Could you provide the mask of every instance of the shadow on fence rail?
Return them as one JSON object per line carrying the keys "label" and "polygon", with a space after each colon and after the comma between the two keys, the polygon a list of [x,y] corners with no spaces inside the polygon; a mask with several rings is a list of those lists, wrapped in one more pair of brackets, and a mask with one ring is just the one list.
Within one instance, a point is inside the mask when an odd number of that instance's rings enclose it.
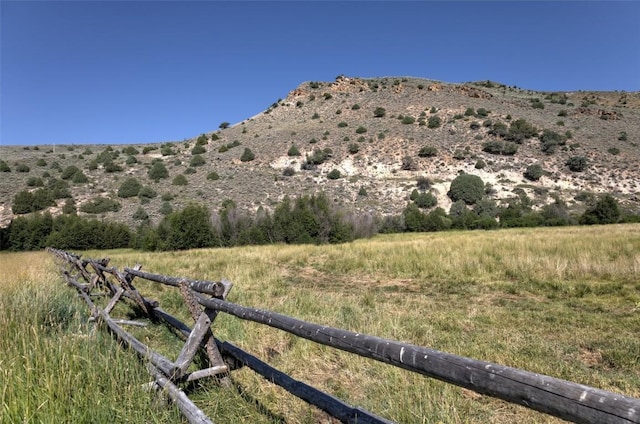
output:
{"label": "shadow on fence rail", "polygon": [[[155,381],[155,385],[164,389],[186,418],[193,423],[209,423],[213,422],[180,390],[179,384],[207,377],[215,378],[223,386],[230,385],[231,371],[246,366],[291,393],[345,423],[391,423],[386,420],[294,379],[228,342],[221,342],[214,337],[211,327],[219,311],[242,319],[264,324],[312,341],[418,373],[567,420],[579,423],[640,423],[640,400],[572,382],[501,365],[459,356],[423,347],[311,323],[270,311],[245,307],[225,300],[233,284],[227,281],[202,281],[143,272],[140,267],[118,269],[109,266],[109,259],[83,259],[79,256],[65,251],[49,248],[48,250],[68,266],[61,271],[67,283],[76,288],[91,310],[92,317],[105,324],[118,337],[148,361],[148,368]],[[185,344],[175,361],[158,354],[123,329],[122,325],[135,325],[135,322],[114,319],[109,315],[117,303],[125,299],[132,302],[154,322],[164,322],[185,337]],[[185,300],[195,324],[192,328],[160,308],[158,303],[141,295],[132,283],[135,277],[162,284],[177,287]],[[209,367],[193,372],[187,372],[198,351],[203,351],[208,359]],[[110,296],[110,301],[104,309],[97,307],[90,297],[99,292]]]}

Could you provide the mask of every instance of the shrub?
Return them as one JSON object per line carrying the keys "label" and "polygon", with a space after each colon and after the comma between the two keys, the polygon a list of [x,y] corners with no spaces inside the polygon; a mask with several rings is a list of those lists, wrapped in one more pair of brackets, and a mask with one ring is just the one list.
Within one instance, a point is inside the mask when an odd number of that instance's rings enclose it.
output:
{"label": "shrub", "polygon": [[569,113],[565,110],[560,110],[562,111],[559,111],[557,116],[562,117],[566,117],[568,114]]}
{"label": "shrub", "polygon": [[608,149],[608,153],[612,154],[613,155],[618,155],[620,152],[619,148],[613,147],[612,147]]}
{"label": "shrub", "polygon": [[527,167],[523,174],[526,179],[533,181],[537,181],[544,175],[544,171],[540,164],[532,164]]}
{"label": "shrub", "polygon": [[587,159],[583,156],[573,156],[568,159],[566,163],[570,170],[574,172],[581,172],[585,170],[587,166]]}
{"label": "shrub", "polygon": [[535,99],[531,99],[531,106],[535,109],[544,109],[544,103],[543,103],[537,98]]}
{"label": "shrub", "polygon": [[339,170],[336,169],[332,169],[327,175],[328,178],[333,180],[341,178],[341,174]]}
{"label": "shrub", "polygon": [[358,196],[361,196],[366,197],[368,195],[366,190],[365,187],[360,187],[359,191],[358,192]]}
{"label": "shrub", "polygon": [[415,204],[421,209],[428,209],[436,205],[437,201],[436,197],[432,194],[427,192],[428,193],[421,193],[416,196],[414,200]]}
{"label": "shrub", "polygon": [[25,164],[19,163],[21,164],[17,164],[16,169],[17,172],[26,173],[30,172],[30,167]]}
{"label": "shrub", "polygon": [[486,163],[484,160],[480,159],[478,159],[474,165],[475,169],[482,169],[486,167]]}
{"label": "shrub", "polygon": [[162,162],[155,162],[149,170],[148,173],[148,177],[153,180],[157,182],[161,179],[168,178],[169,174],[167,169]]}
{"label": "shrub", "polygon": [[122,153],[129,155],[135,155],[139,154],[139,151],[137,149],[132,146],[128,146],[122,150]]}
{"label": "shrub", "polygon": [[173,209],[171,205],[168,201],[164,201],[161,206],[159,210],[159,213],[165,216],[171,214],[173,211]]}
{"label": "shrub", "polygon": [[121,208],[121,204],[118,202],[112,199],[104,197],[98,197],[85,203],[80,207],[80,211],[90,214],[97,214],[109,212],[118,212]]}
{"label": "shrub", "polygon": [[181,186],[186,186],[188,183],[186,177],[182,174],[180,174],[173,178],[172,185]]}
{"label": "shrub", "polygon": [[417,186],[419,190],[425,191],[429,189],[431,187],[432,183],[432,182],[428,177],[424,176],[419,176],[416,180],[416,186]]}
{"label": "shrub", "polygon": [[138,163],[138,160],[133,156],[128,156],[125,161],[126,164],[128,165],[132,165]]}
{"label": "shrub", "polygon": [[127,178],[121,185],[117,192],[118,197],[125,198],[133,197],[138,195],[142,186],[140,182],[135,178]]}
{"label": "shrub", "polygon": [[11,172],[11,168],[9,166],[5,161],[1,160],[0,161],[0,172]]}
{"label": "shrub", "polygon": [[44,187],[44,180],[43,182],[42,178],[34,177],[30,177],[27,181],[27,186],[32,187]]}
{"label": "shrub", "polygon": [[447,194],[450,199],[454,202],[461,200],[469,205],[474,204],[484,196],[484,183],[480,177],[472,174],[463,174],[458,176],[452,181],[449,192]]}
{"label": "shrub", "polygon": [[616,199],[608,194],[600,198],[593,207],[586,210],[579,220],[581,224],[591,225],[596,224],[607,224],[616,223],[620,219],[621,213],[619,205]]}
{"label": "shrub", "polygon": [[411,156],[404,156],[402,159],[401,165],[401,169],[403,170],[412,171],[417,170],[417,167],[415,162]]}
{"label": "shrub", "polygon": [[288,177],[295,175],[295,169],[291,167],[287,167],[283,169],[282,175]]}
{"label": "shrub", "polygon": [[367,129],[365,127],[361,126],[360,126],[354,131],[358,134],[362,134],[367,132]]}
{"label": "shrub", "polygon": [[480,118],[482,117],[486,117],[489,115],[490,111],[489,111],[484,108],[478,108],[476,112],[476,117]]}
{"label": "shrub", "polygon": [[518,147],[516,143],[503,141],[489,141],[484,143],[483,144],[483,151],[492,154],[509,156],[517,153]]}
{"label": "shrub", "polygon": [[73,175],[72,180],[73,183],[77,184],[81,184],[85,183],[89,181],[87,176],[80,170]]}
{"label": "shrub", "polygon": [[67,166],[63,171],[60,176],[63,180],[67,180],[72,178],[77,172],[81,172],[80,169],[73,165],[69,166]]}
{"label": "shrub", "polygon": [[327,100],[331,99],[332,97],[332,95],[330,93],[326,92],[323,95],[324,99]]}
{"label": "shrub", "polygon": [[556,132],[551,130],[545,129],[540,137],[541,149],[544,153],[551,154],[555,152],[557,146],[562,146],[566,144],[567,137]]}
{"label": "shrub", "polygon": [[377,107],[374,111],[373,113],[374,117],[378,118],[383,117],[386,115],[386,109],[382,107]]}
{"label": "shrub", "polygon": [[336,125],[340,128],[343,128],[348,126],[348,123],[343,121],[341,122],[340,122]]}
{"label": "shrub", "polygon": [[355,104],[350,108],[353,110],[358,110],[360,109],[360,105],[359,104]]}
{"label": "shrub", "polygon": [[39,189],[33,192],[26,191],[20,191],[14,196],[12,206],[12,212],[15,214],[24,214],[34,212],[45,209],[51,206],[55,206],[56,204],[50,191],[46,189]]}
{"label": "shrub", "polygon": [[190,165],[191,166],[193,167],[202,166],[205,164],[205,160],[203,157],[203,156],[196,154],[191,158]]}
{"label": "shrub", "polygon": [[124,169],[122,167],[118,165],[111,161],[104,163],[104,169],[106,173],[113,173],[120,172]]}
{"label": "shrub", "polygon": [[46,161],[42,158],[39,158],[37,161],[36,165],[39,166],[45,166],[47,165]]}
{"label": "shrub", "polygon": [[521,144],[525,140],[537,135],[538,131],[536,127],[529,123],[524,119],[519,119],[512,122],[510,125],[508,133],[504,136],[505,140],[512,141]]}
{"label": "shrub", "polygon": [[433,129],[437,128],[441,126],[441,119],[437,116],[430,116],[428,120],[428,128]]}
{"label": "shrub", "polygon": [[220,179],[220,177],[218,173],[214,171],[212,171],[207,174],[207,180],[215,181]]}
{"label": "shrub", "polygon": [[470,107],[468,107],[465,112],[464,115],[467,116],[474,116],[476,112],[475,112],[474,108]]}
{"label": "shrub", "polygon": [[255,159],[255,155],[254,154],[249,148],[245,148],[243,153],[240,158],[240,159],[242,162],[246,162],[251,161]]}
{"label": "shrub", "polygon": [[472,121],[469,126],[471,130],[476,130],[480,128],[481,128],[481,124],[476,121]]}
{"label": "shrub", "polygon": [[320,117],[320,116],[317,112],[310,118],[313,119],[319,119]]}
{"label": "shrub", "polygon": [[294,156],[300,156],[301,154],[299,150],[295,144],[292,144],[289,149],[287,153],[287,155],[291,157]]}
{"label": "shrub", "polygon": [[404,116],[401,122],[404,124],[411,124],[415,123],[415,118],[411,116]]}
{"label": "shrub", "polygon": [[201,134],[197,139],[196,142],[196,146],[203,146],[208,144],[208,138],[205,134]]}
{"label": "shrub", "polygon": [[158,149],[158,147],[156,146],[145,146],[142,151],[142,153],[146,155],[146,154],[150,152]]}
{"label": "shrub", "polygon": [[161,151],[162,156],[172,156],[176,154],[176,153],[173,149],[173,145],[169,144],[165,144],[167,145],[162,146]]}
{"label": "shrub", "polygon": [[359,152],[359,145],[356,143],[350,143],[348,147],[348,152],[351,154],[355,154]]}
{"label": "shrub", "polygon": [[218,151],[219,153],[223,153],[229,150],[230,149],[226,146],[228,145],[223,145],[219,147]]}
{"label": "shrub", "polygon": [[418,154],[419,157],[433,157],[437,155],[437,151],[436,147],[430,145],[428,146],[423,146],[420,150]]}
{"label": "shrub", "polygon": [[230,125],[230,123],[225,121],[226,122],[222,122],[219,126],[220,129],[225,129],[229,127]]}
{"label": "shrub", "polygon": [[132,217],[135,220],[139,220],[143,221],[148,219],[149,217],[148,213],[145,210],[145,209],[140,206],[137,209],[134,213]]}
{"label": "shrub", "polygon": [[619,134],[618,139],[620,141],[626,141],[628,140],[628,136],[626,132],[625,131],[621,131]]}
{"label": "shrub", "polygon": [[203,154],[206,152],[206,148],[202,145],[198,144],[197,143],[191,151],[191,154],[194,155]]}
{"label": "shrub", "polygon": [[149,199],[154,198],[157,196],[157,192],[154,190],[149,186],[144,186],[142,187],[141,187],[138,193],[138,197],[141,199]]}

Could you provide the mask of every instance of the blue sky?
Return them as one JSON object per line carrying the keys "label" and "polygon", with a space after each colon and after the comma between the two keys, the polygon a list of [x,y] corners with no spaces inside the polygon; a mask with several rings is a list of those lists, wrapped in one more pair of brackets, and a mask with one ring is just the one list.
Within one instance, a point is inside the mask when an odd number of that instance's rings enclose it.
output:
{"label": "blue sky", "polygon": [[410,76],[453,82],[491,80],[524,88],[549,91],[598,90],[640,91],[640,1],[567,2],[475,1],[471,2],[391,1],[290,1],[286,2],[160,1],[0,1],[0,145],[37,144],[137,143],[178,141],[217,129],[221,121],[235,123],[255,115],[305,81],[332,81],[340,74],[359,77]]}

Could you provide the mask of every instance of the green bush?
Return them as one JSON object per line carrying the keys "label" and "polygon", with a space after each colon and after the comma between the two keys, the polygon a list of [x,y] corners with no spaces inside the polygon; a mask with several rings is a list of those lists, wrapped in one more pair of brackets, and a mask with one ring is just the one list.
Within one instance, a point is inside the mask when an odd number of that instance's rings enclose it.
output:
{"label": "green bush", "polygon": [[594,206],[586,210],[580,218],[579,222],[586,225],[603,224],[611,224],[619,221],[621,214],[620,208],[617,200],[607,193],[599,199]]}
{"label": "green bush", "polygon": [[428,145],[430,146],[423,146],[420,150],[418,154],[419,157],[433,157],[437,155],[437,150],[435,146],[434,146]]}
{"label": "green bush", "polygon": [[205,134],[201,134],[197,139],[196,142],[196,146],[203,146],[208,144],[208,138]]}
{"label": "green bush", "polygon": [[142,187],[141,187],[138,193],[138,197],[141,199],[151,199],[156,197],[158,193],[149,186],[144,186]]}
{"label": "green bush", "polygon": [[528,122],[524,119],[519,119],[512,122],[510,125],[508,133],[504,136],[505,140],[515,142],[520,144],[526,139],[534,137],[538,132],[537,128]]}
{"label": "green bush", "polygon": [[9,166],[5,161],[1,160],[0,161],[0,172],[11,172],[11,168]]}
{"label": "green bush", "polygon": [[27,186],[32,187],[44,187],[44,181],[41,179],[43,178],[35,177],[30,177],[27,181]]}
{"label": "green bush", "polygon": [[173,211],[173,209],[171,205],[168,201],[164,201],[166,202],[163,202],[159,210],[159,213],[165,216],[171,214]]}
{"label": "green bush", "polygon": [[80,170],[73,175],[72,180],[72,182],[76,184],[80,184],[87,183],[89,180],[87,176]]}
{"label": "green bush", "polygon": [[294,156],[300,156],[301,154],[299,150],[295,144],[292,144],[289,149],[287,153],[287,155],[291,157]]}
{"label": "green bush", "polygon": [[433,129],[440,127],[442,122],[440,118],[437,116],[430,116],[428,120],[428,128]]}
{"label": "green bush", "polygon": [[215,181],[220,179],[220,177],[218,173],[214,171],[212,171],[207,174],[207,180]]}
{"label": "green bush", "polygon": [[383,117],[386,115],[386,109],[382,107],[377,107],[374,111],[373,113],[374,117],[378,118]]}
{"label": "green bush", "polygon": [[411,124],[415,123],[415,118],[411,116],[406,116],[400,121],[404,124]]}
{"label": "green bush", "polygon": [[142,221],[150,219],[148,214],[143,207],[139,206],[137,209],[134,213],[132,217],[134,220],[138,220]]}
{"label": "green bush", "polygon": [[255,159],[255,155],[254,154],[249,148],[245,148],[243,153],[240,158],[240,159],[242,162],[246,162],[251,161]]}
{"label": "green bush", "polygon": [[30,168],[28,165],[21,163],[16,165],[16,171],[22,173],[26,173],[30,172]]}
{"label": "green bush", "polygon": [[68,180],[72,178],[77,172],[81,172],[79,168],[73,165],[69,166],[67,166],[62,172],[60,176],[60,178],[64,180]]}
{"label": "green bush", "polygon": [[135,156],[128,156],[125,161],[126,164],[129,165],[133,165],[137,163],[138,163],[138,161]]}
{"label": "green bush", "polygon": [[157,182],[161,179],[168,178],[169,174],[167,169],[162,162],[155,162],[149,170],[148,173],[148,177],[153,180]]}
{"label": "green bush", "polygon": [[484,196],[484,183],[480,177],[472,174],[463,174],[458,176],[452,181],[449,192],[447,194],[450,199],[454,202],[461,200],[470,205],[475,203]]}
{"label": "green bush", "polygon": [[118,197],[125,198],[134,197],[138,195],[143,185],[135,178],[127,178],[121,185],[117,192]]}
{"label": "green bush", "polygon": [[574,172],[581,172],[585,170],[587,166],[587,161],[586,157],[582,156],[573,156],[568,159],[566,163],[570,170]]}
{"label": "green bush", "polygon": [[476,112],[476,117],[481,118],[486,117],[489,115],[490,111],[489,111],[484,108],[478,108]]}
{"label": "green bush", "polygon": [[219,126],[220,129],[225,129],[229,127],[230,125],[230,123],[225,121],[226,122],[222,122]]}
{"label": "green bush", "polygon": [[551,130],[545,129],[541,135],[540,134],[541,149],[544,153],[549,154],[555,153],[557,147],[565,145],[567,139],[566,135],[563,135]]}
{"label": "green bush", "polygon": [[36,165],[39,166],[45,166],[47,165],[46,161],[42,158],[39,158],[37,161]]}
{"label": "green bush", "polygon": [[295,175],[295,169],[292,167],[285,167],[283,170],[282,175],[288,177]]}
{"label": "green bush", "polygon": [[120,172],[124,169],[122,167],[118,165],[111,161],[109,161],[103,164],[106,173],[113,173]]}
{"label": "green bush", "polygon": [[121,208],[121,204],[118,202],[112,199],[104,197],[98,197],[81,205],[80,210],[83,212],[90,214],[97,214],[109,212],[118,212]]}
{"label": "green bush", "polygon": [[517,153],[518,148],[518,144],[511,142],[494,140],[483,143],[483,151],[492,154],[509,156]]}
{"label": "green bush", "polygon": [[474,108],[470,107],[468,107],[465,112],[464,115],[467,116],[474,116],[476,112],[475,112]]}
{"label": "green bush", "polygon": [[15,214],[24,214],[38,211],[57,205],[51,193],[48,189],[42,189],[42,188],[32,192],[26,191],[20,191],[14,196],[12,206],[12,212]]}
{"label": "green bush", "polygon": [[198,144],[191,150],[191,154],[194,155],[203,154],[206,152],[206,148],[202,145]]}
{"label": "green bush", "polygon": [[353,110],[358,110],[360,109],[360,105],[359,104],[355,104],[350,108]]}
{"label": "green bush", "polygon": [[172,185],[181,186],[185,186],[189,183],[188,182],[186,178],[183,174],[180,174],[173,178]]}
{"label": "green bush", "polygon": [[338,128],[343,128],[348,126],[348,123],[343,121],[337,124]]}
{"label": "green bush", "polygon": [[527,167],[523,174],[526,179],[533,181],[537,181],[544,175],[544,171],[540,164],[532,164]]}
{"label": "green bush", "polygon": [[428,209],[437,205],[437,200],[435,196],[428,192],[426,193],[419,193],[413,200],[416,205],[421,209]]}
{"label": "green bush", "polygon": [[619,133],[618,140],[621,141],[626,141],[628,140],[628,136],[626,132],[627,131],[622,131]]}
{"label": "green bush", "polygon": [[360,148],[358,144],[356,143],[350,143],[348,147],[348,151],[350,154],[354,154],[358,153]]}
{"label": "green bush", "polygon": [[363,134],[367,132],[367,129],[365,127],[361,126],[360,126],[354,131],[358,134]]}
{"label": "green bush", "polygon": [[474,167],[476,169],[483,169],[486,167],[486,163],[484,160],[480,159],[478,159],[475,164]]}
{"label": "green bush", "polygon": [[205,164],[205,160],[202,155],[197,154],[192,157],[190,162],[190,166],[195,167],[199,166],[203,166]]}
{"label": "green bush", "polygon": [[328,178],[333,180],[341,178],[341,172],[338,170],[336,169],[332,169],[327,175]]}
{"label": "green bush", "polygon": [[620,153],[620,149],[615,147],[612,147],[607,150],[608,152],[609,153],[613,155],[618,155]]}
{"label": "green bush", "polygon": [[132,156],[140,153],[135,147],[131,146],[127,146],[126,148],[122,149],[122,153],[125,154]]}

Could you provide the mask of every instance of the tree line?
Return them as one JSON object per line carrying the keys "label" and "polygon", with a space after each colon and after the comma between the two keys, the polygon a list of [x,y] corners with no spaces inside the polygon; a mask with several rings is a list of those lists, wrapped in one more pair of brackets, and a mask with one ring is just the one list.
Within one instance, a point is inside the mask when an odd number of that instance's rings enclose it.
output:
{"label": "tree line", "polygon": [[71,250],[133,248],[152,251],[181,250],[193,248],[273,244],[309,244],[342,243],[383,233],[418,232],[548,226],[608,224],[620,222],[640,222],[640,215],[625,214],[613,196],[604,195],[598,199],[581,215],[572,215],[564,202],[559,199],[539,210],[534,210],[528,197],[524,195],[511,199],[506,206],[497,206],[494,201],[485,197],[473,200],[472,206],[467,198],[461,197],[453,203],[448,213],[416,195],[400,214],[382,217],[372,214],[357,214],[340,208],[330,201],[324,193],[302,196],[292,199],[287,197],[270,212],[260,208],[253,213],[240,210],[232,200],[226,200],[218,211],[211,212],[205,205],[191,204],[166,216],[156,226],[146,222],[134,229],[124,224],[80,217],[75,212],[55,217],[48,213],[36,213],[16,218],[5,228],[0,229],[0,250],[24,251],[41,249],[48,246]]}

